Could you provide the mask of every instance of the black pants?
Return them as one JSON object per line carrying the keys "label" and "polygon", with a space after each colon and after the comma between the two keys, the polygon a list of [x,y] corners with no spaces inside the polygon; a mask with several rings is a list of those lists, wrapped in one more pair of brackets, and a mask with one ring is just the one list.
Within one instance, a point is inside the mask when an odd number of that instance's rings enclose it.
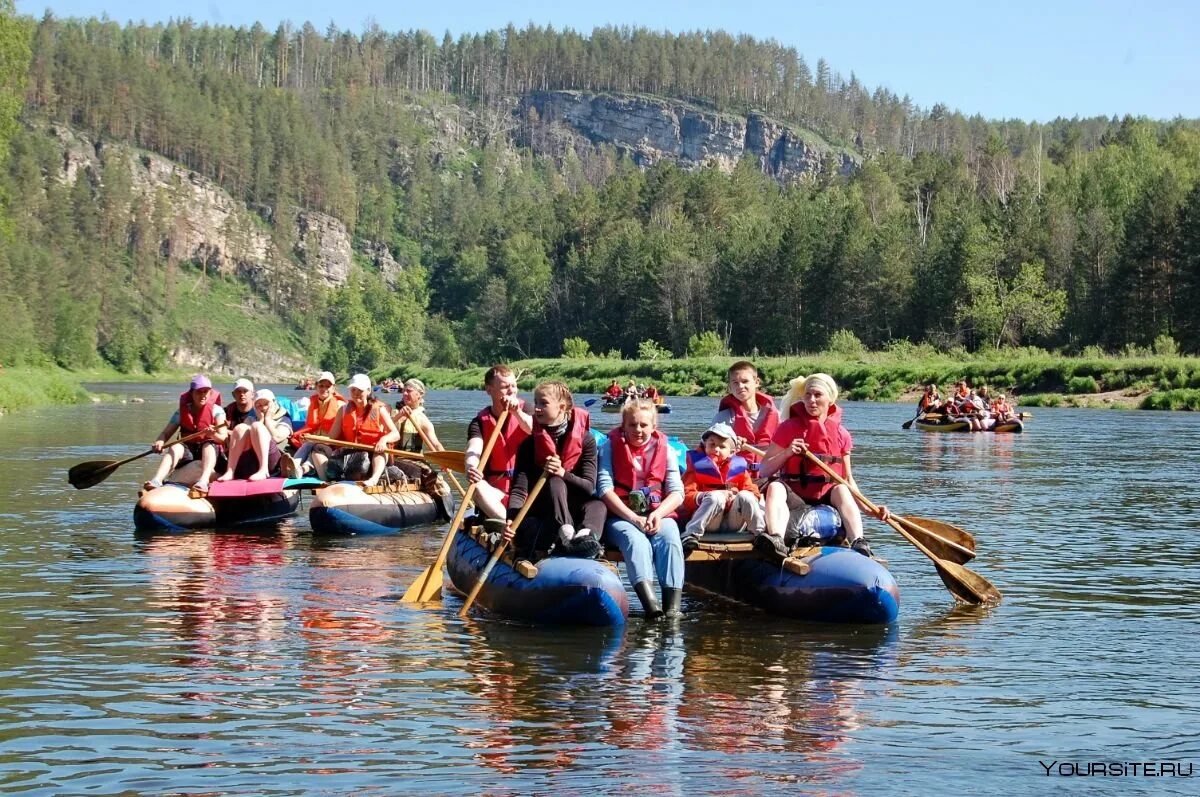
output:
{"label": "black pants", "polygon": [[[577,529],[589,528],[598,540],[603,529],[607,511],[602,501],[591,496],[581,496],[578,490],[572,491],[561,477],[549,477],[523,522],[517,530],[514,546],[519,555],[532,558],[533,554],[546,551],[557,538],[559,527],[565,524],[573,525]],[[510,515],[516,515],[510,508]]]}

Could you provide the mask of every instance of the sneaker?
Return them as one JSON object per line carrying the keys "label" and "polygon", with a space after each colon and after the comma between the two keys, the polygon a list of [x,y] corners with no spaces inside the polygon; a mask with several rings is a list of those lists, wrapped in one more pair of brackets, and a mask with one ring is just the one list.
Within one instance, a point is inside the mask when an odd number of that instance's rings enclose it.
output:
{"label": "sneaker", "polygon": [[603,548],[593,535],[589,534],[585,535],[580,534],[574,538],[570,544],[565,547],[563,555],[587,559],[600,559],[603,555]]}
{"label": "sneaker", "polygon": [[291,455],[283,454],[280,459],[279,466],[280,472],[280,476],[286,479],[290,479],[297,478],[300,472],[299,464]]}
{"label": "sneaker", "polygon": [[558,542],[560,547],[567,548],[575,538],[577,533],[574,527],[569,524],[564,524],[560,526],[558,533]]}
{"label": "sneaker", "polygon": [[779,537],[766,533],[762,533],[755,537],[753,541],[753,548],[760,553],[772,556],[787,557],[789,552],[785,544]]}
{"label": "sneaker", "polygon": [[683,550],[685,554],[689,553],[698,549],[700,541],[696,536],[689,535],[682,538],[681,542]]}
{"label": "sneaker", "polygon": [[861,554],[870,558],[873,556],[870,546],[865,537],[860,537],[851,544],[851,549]]}

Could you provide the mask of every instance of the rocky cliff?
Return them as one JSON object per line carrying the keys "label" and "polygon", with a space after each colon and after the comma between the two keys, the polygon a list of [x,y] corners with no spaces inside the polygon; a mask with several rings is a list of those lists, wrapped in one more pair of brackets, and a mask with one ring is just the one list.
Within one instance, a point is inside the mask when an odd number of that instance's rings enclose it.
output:
{"label": "rocky cliff", "polygon": [[535,92],[524,98],[519,110],[527,120],[535,118],[540,125],[564,127],[595,143],[608,143],[627,153],[637,163],[646,167],[662,160],[674,160],[687,169],[710,164],[729,172],[743,156],[755,158],[763,172],[785,183],[831,168],[844,174],[856,169],[861,161],[851,153],[834,149],[813,134],[793,129],[754,112],[745,116],[723,114],[676,102],[632,95],[617,95],[570,91]]}

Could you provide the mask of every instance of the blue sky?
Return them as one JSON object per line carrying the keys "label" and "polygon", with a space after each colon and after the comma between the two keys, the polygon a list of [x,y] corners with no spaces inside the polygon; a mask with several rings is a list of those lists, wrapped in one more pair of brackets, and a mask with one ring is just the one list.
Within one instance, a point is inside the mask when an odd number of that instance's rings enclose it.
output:
{"label": "blue sky", "polygon": [[120,22],[191,17],[195,21],[240,26],[258,21],[272,31],[280,21],[311,22],[323,32],[329,23],[359,33],[371,20],[387,31],[425,29],[437,36],[502,28],[509,22],[521,27],[530,22],[586,32],[605,24],[640,26],[668,31],[718,29],[776,40],[799,51],[813,67],[820,56],[846,77],[853,71],[866,87],[884,86],[926,108],[940,101],[969,115],[1045,122],[1056,117],[1135,114],[1165,119],[1181,116],[1200,119],[1200,4],[1186,0],[1052,0],[987,3],[929,1],[920,3],[868,0],[849,2],[767,0],[701,0],[573,2],[566,0],[481,0],[372,2],[353,0],[319,4],[305,0],[280,1],[176,0],[16,0],[18,12],[39,17],[49,8],[58,17],[106,16]]}

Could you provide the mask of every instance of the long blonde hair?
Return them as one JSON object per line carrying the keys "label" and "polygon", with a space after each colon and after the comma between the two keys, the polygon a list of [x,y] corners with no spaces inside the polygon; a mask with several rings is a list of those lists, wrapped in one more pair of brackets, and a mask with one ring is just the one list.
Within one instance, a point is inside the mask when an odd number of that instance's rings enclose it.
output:
{"label": "long blonde hair", "polygon": [[807,389],[810,384],[816,384],[823,388],[829,397],[831,405],[836,403],[839,393],[838,386],[830,375],[818,372],[807,376],[799,376],[789,381],[789,388],[782,400],[780,412],[782,418],[788,418],[791,406],[802,400]]}

